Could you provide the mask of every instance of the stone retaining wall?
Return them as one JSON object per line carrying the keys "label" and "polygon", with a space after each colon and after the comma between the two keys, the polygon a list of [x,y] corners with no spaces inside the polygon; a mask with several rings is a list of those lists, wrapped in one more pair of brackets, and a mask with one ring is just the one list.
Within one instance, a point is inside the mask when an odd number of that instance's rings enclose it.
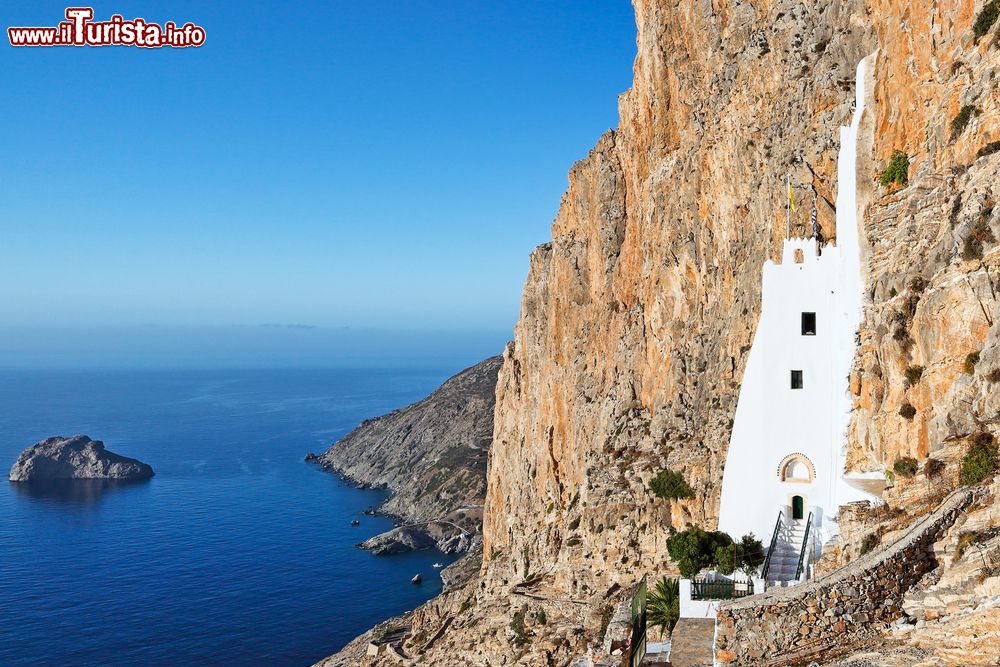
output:
{"label": "stone retaining wall", "polygon": [[952,524],[974,497],[972,490],[962,489],[951,494],[937,509],[920,520],[901,538],[891,545],[874,551],[826,576],[795,587],[774,589],[766,593],[725,604],[719,611],[715,654],[719,662],[728,665],[765,665],[792,664],[833,647],[880,632],[903,615],[902,602],[904,594],[937,565],[931,547]]}

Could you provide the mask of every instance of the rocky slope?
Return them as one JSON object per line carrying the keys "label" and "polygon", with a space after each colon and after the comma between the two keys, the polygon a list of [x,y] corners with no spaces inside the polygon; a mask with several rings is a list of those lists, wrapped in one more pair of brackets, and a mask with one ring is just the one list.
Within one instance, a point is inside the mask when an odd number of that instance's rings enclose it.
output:
{"label": "rocky slope", "polygon": [[148,479],[154,475],[153,469],[148,465],[137,460],[116,454],[105,449],[103,442],[92,440],[83,434],[67,438],[58,436],[39,441],[22,452],[10,470],[9,480],[17,482],[64,479],[96,479],[135,480]]}
{"label": "rocky slope", "polygon": [[388,487],[393,495],[377,510],[397,517],[408,526],[375,537],[362,545],[378,553],[394,553],[437,545],[446,552],[467,551],[480,532],[485,491],[487,454],[492,437],[496,382],[502,358],[492,357],[455,375],[425,399],[406,407],[364,422],[320,456],[309,458],[327,470],[338,473],[358,484],[370,487]]}
{"label": "rocky slope", "polygon": [[[549,242],[533,251],[514,343],[507,346],[499,379],[484,521],[484,565],[478,582],[448,593],[396,622],[398,648],[420,664],[568,664],[572,657],[596,651],[615,592],[644,576],[675,572],[663,544],[671,526],[715,523],[726,450],[742,373],[759,313],[761,264],[779,251],[784,225],[785,178],[789,175],[800,207],[791,232],[805,234],[814,201],[823,237],[833,240],[838,127],[849,122],[857,62],[875,53],[858,157],[859,199],[866,210],[861,235],[867,300],[851,389],[856,399],[847,452],[851,471],[882,471],[903,455],[944,460],[952,484],[969,437],[998,430],[998,265],[1000,144],[997,27],[976,40],[972,27],[984,3],[968,0],[811,2],[716,0],[634,0],[639,40],[633,87],[619,99],[620,121],[573,170]],[[692,500],[662,501],[647,493],[648,481],[664,466],[681,472],[697,492]],[[897,149],[910,158],[906,186],[880,186],[878,176]],[[929,508],[936,485],[914,485],[906,498],[899,484],[887,501]],[[358,640],[327,664],[357,664],[370,636]],[[857,552],[856,536],[847,532],[838,559]],[[387,647],[368,660],[389,664]]]}

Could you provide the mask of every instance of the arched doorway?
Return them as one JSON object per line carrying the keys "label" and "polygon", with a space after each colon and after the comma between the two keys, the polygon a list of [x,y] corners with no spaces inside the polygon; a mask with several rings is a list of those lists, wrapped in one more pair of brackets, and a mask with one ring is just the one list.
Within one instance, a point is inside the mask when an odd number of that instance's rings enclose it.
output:
{"label": "arched doorway", "polygon": [[804,501],[803,497],[799,495],[795,495],[792,499],[792,516],[793,520],[800,520],[804,518]]}

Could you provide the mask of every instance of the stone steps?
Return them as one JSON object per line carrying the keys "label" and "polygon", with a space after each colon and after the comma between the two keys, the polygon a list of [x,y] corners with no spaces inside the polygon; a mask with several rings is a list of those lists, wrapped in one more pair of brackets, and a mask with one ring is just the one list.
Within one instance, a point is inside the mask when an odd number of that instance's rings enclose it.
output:
{"label": "stone steps", "polygon": [[677,623],[671,636],[670,666],[675,667],[712,667],[714,660],[715,619],[685,618],[680,618]]}

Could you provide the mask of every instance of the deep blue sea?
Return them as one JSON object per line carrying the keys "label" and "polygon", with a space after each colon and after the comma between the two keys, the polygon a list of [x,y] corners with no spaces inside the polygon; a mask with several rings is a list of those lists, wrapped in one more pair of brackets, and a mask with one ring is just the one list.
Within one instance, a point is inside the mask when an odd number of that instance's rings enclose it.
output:
{"label": "deep blue sea", "polygon": [[[329,654],[375,623],[419,605],[441,589],[433,562],[451,562],[436,551],[376,558],[353,545],[393,525],[388,519],[360,514],[383,499],[384,492],[358,490],[302,460],[307,451],[319,452],[361,421],[422,398],[458,368],[435,370],[116,371],[0,372],[0,463],[5,473],[23,448],[47,436],[82,434],[104,441],[108,449],[152,464],[157,476],[148,482],[116,487],[91,483],[37,487],[5,482],[0,495],[0,666],[232,665],[305,666]],[[421,586],[409,582],[418,571],[425,576]]]}

